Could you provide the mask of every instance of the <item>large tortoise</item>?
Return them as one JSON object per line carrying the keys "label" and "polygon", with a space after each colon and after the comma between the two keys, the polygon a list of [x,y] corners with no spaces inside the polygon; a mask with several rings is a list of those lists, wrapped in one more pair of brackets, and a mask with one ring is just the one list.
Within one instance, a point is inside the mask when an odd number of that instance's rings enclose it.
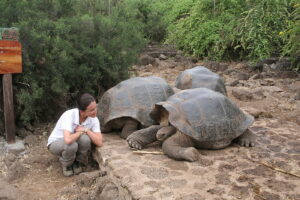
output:
{"label": "large tortoise", "polygon": [[127,80],[121,82],[117,85],[105,92],[100,100],[99,105],[99,112],[98,116],[100,120],[101,128],[101,132],[110,132],[114,130],[121,130],[120,136],[125,139],[129,135],[136,130],[140,128],[149,126],[153,125],[154,121],[150,118],[149,114],[151,110],[155,103],[166,100],[170,96],[174,94],[173,89],[168,85],[164,79],[154,76],[147,77],[139,77],[131,78]]}
{"label": "large tortoise", "polygon": [[238,143],[242,146],[254,146],[255,135],[248,129],[255,119],[241,110],[225,96],[218,92],[205,88],[196,88],[192,89],[183,90],[171,96],[165,101],[157,103],[150,114],[153,119],[160,122],[160,125],[155,125],[135,132],[127,138],[128,145],[137,149],[142,149],[144,146],[153,142],[157,139],[163,141],[162,148],[166,155],[174,159],[183,160],[194,161],[198,159],[198,152],[195,148],[212,149],[220,149],[230,145],[233,141]]}
{"label": "large tortoise", "polygon": [[227,93],[225,85],[223,79],[217,74],[202,66],[197,66],[191,69],[188,69],[180,73],[176,80],[175,85],[175,87],[182,90],[186,89],[199,88],[203,87],[206,88],[219,92],[227,96]]}

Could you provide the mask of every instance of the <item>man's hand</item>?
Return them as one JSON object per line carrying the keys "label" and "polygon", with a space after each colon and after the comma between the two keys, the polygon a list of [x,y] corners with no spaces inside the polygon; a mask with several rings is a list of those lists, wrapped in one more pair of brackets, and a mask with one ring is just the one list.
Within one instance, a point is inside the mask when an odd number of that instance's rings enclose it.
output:
{"label": "man's hand", "polygon": [[75,133],[78,132],[86,133],[87,131],[87,129],[83,126],[77,126],[75,129]]}

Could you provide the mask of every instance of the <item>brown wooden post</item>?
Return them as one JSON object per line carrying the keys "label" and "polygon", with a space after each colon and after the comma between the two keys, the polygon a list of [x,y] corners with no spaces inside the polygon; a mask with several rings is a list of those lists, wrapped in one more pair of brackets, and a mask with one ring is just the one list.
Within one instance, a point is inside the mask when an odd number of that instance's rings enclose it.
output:
{"label": "brown wooden post", "polygon": [[3,91],[4,109],[5,127],[6,137],[7,143],[15,143],[15,124],[14,115],[13,96],[12,78],[12,74],[4,74],[3,77]]}

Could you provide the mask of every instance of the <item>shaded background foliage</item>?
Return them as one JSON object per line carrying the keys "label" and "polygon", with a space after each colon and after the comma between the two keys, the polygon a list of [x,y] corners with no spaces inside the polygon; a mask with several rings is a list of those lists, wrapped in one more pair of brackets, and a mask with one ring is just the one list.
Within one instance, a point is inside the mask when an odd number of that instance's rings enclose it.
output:
{"label": "shaded background foliage", "polygon": [[23,122],[43,121],[51,119],[69,106],[78,92],[89,92],[98,97],[102,91],[129,77],[128,69],[135,61],[139,51],[144,47],[146,41],[142,32],[143,25],[132,12],[126,11],[127,4],[111,1],[95,0],[27,0],[20,1],[16,0],[3,0],[0,4],[0,10],[4,10],[0,15],[0,21],[1,27],[18,27],[20,31],[20,39],[23,46],[23,73],[14,75],[14,81],[17,120]]}
{"label": "shaded background foliage", "polygon": [[242,60],[255,61],[273,56],[290,58],[293,63],[293,70],[300,70],[300,0],[154,0],[18,0],[0,0],[0,27],[19,27],[23,49],[23,73],[13,75],[14,92],[15,96],[16,120],[21,124],[33,122],[53,120],[67,108],[71,106],[76,94],[83,91],[92,93],[97,98],[106,89],[129,77],[129,69],[135,62],[139,53],[149,41],[174,44],[185,52],[201,59],[220,60]]}

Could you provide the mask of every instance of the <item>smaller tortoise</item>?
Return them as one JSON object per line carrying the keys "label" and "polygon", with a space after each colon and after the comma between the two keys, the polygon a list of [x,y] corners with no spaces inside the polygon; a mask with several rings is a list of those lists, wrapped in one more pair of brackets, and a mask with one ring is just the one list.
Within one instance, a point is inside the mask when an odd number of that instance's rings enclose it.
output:
{"label": "smaller tortoise", "polygon": [[255,135],[248,129],[255,119],[241,110],[225,96],[218,92],[205,88],[196,88],[192,89],[183,90],[169,97],[166,101],[157,103],[150,114],[153,119],[160,122],[160,125],[155,125],[135,132],[127,138],[129,146],[137,149],[141,149],[146,145],[158,140],[163,141],[162,148],[165,154],[174,159],[181,160],[194,161],[198,159],[198,152],[195,148],[210,149],[220,149],[229,146],[233,141],[243,146],[254,146]]}
{"label": "smaller tortoise", "polygon": [[164,79],[154,76],[147,77],[135,77],[121,82],[115,86],[110,89],[106,91],[100,100],[98,107],[99,111],[98,116],[100,120],[101,128],[101,132],[110,132],[114,130],[121,131],[120,136],[125,139],[133,132],[142,127],[146,127],[153,125],[154,121],[150,118],[149,114],[151,110],[155,103],[166,100],[170,96],[174,94],[173,89],[168,85]]}
{"label": "smaller tortoise", "polygon": [[225,85],[223,79],[217,74],[202,66],[197,66],[191,69],[188,69],[180,73],[176,80],[175,85],[176,88],[183,90],[185,89],[200,88],[204,87],[221,93],[227,96],[227,93]]}

